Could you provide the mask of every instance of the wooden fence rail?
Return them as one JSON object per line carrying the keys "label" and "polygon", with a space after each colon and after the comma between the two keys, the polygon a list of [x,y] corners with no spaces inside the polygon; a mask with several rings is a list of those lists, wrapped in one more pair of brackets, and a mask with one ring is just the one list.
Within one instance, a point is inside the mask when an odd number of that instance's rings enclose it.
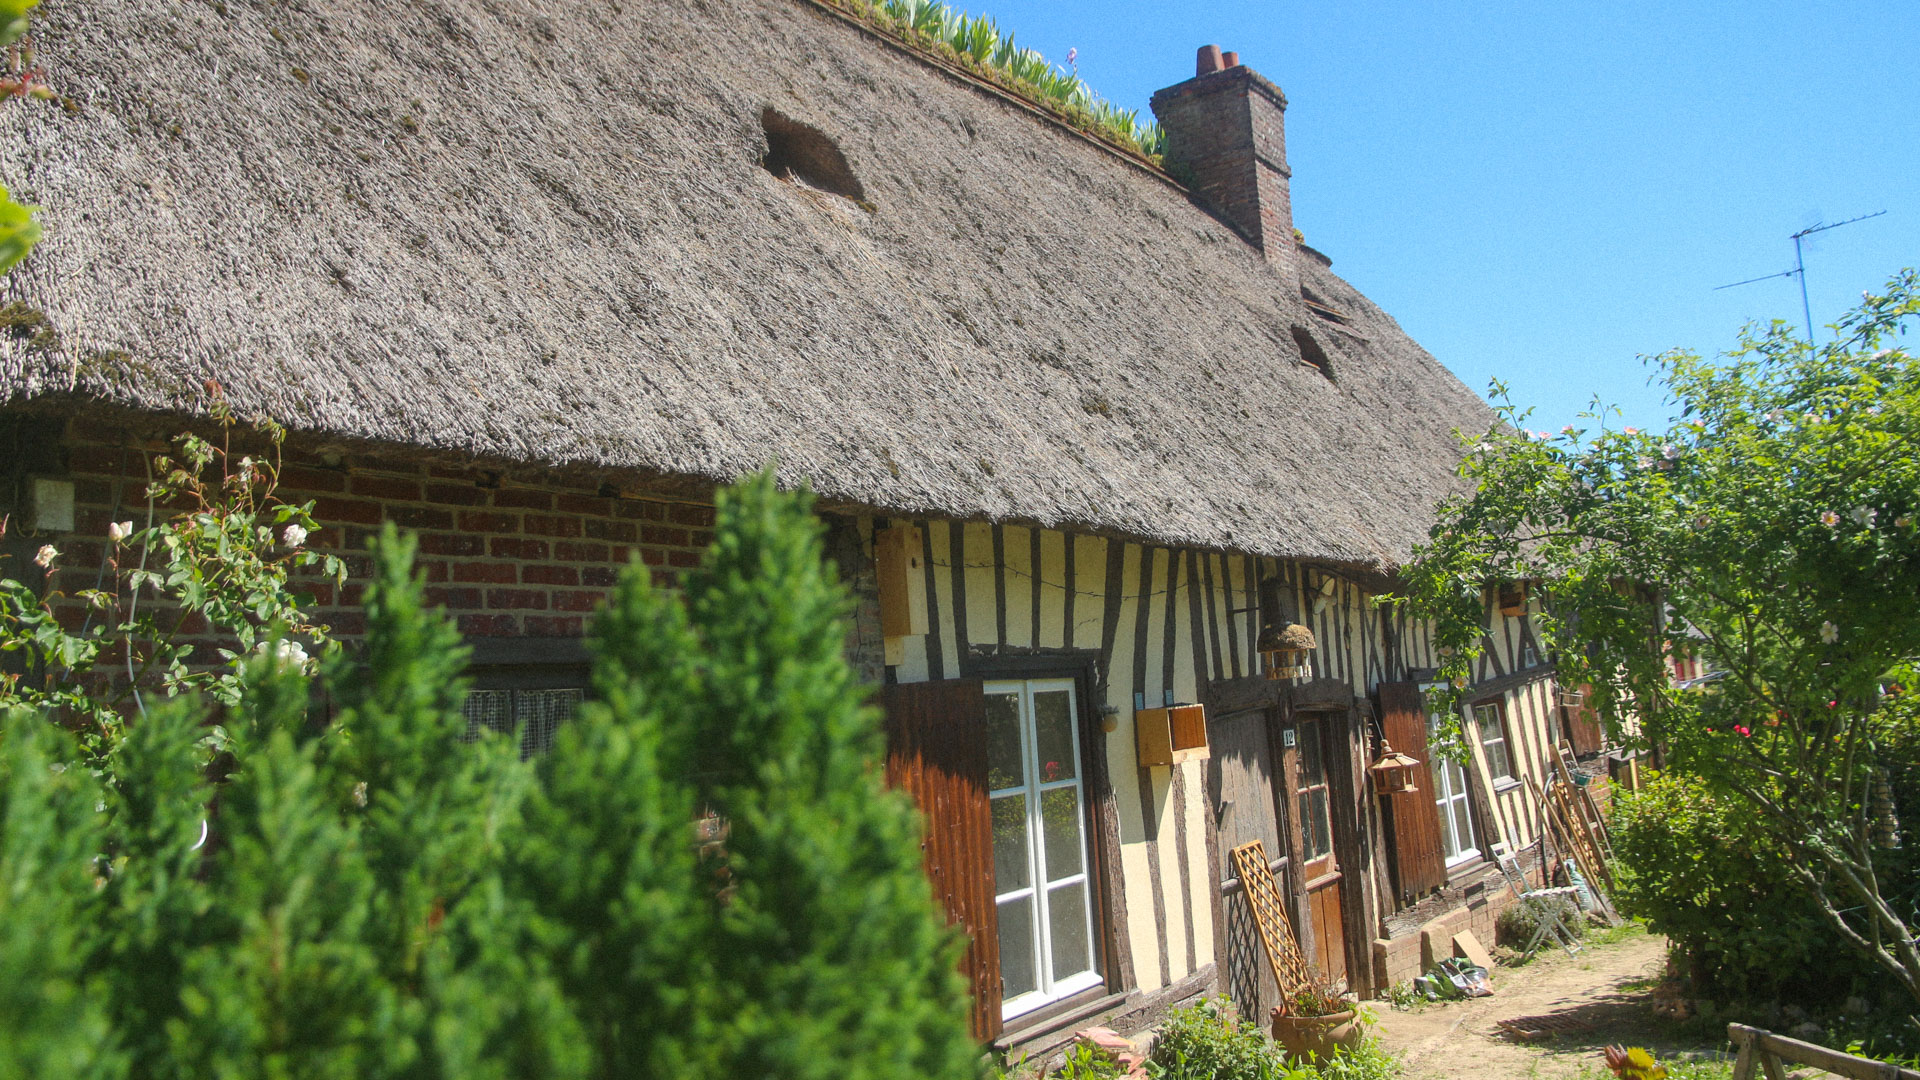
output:
{"label": "wooden fence rail", "polygon": [[1785,1080],[1784,1063],[1808,1065],[1853,1080],[1920,1080],[1920,1071],[1856,1056],[1737,1023],[1729,1023],[1728,1037],[1738,1050],[1732,1080],[1754,1080],[1757,1066],[1768,1080]]}

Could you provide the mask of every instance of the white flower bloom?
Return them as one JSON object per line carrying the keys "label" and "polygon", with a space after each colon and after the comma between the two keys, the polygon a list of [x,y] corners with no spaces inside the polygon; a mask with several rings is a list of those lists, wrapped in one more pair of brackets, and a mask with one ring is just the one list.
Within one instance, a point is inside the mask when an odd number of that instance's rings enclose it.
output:
{"label": "white flower bloom", "polygon": [[54,561],[60,554],[53,545],[43,545],[38,551],[33,561],[37,565],[46,569],[51,569]]}
{"label": "white flower bloom", "polygon": [[298,524],[288,524],[282,532],[282,542],[289,547],[297,547],[303,544],[309,536],[308,531]]}
{"label": "white flower bloom", "polygon": [[1648,469],[1653,467],[1655,461],[1651,457],[1641,456],[1636,459],[1636,465],[1642,469]]}
{"label": "white flower bloom", "polygon": [[110,541],[117,544],[126,540],[132,534],[133,528],[131,520],[111,523],[108,530],[108,534]]}
{"label": "white flower bloom", "polygon": [[1824,643],[1831,644],[1838,640],[1839,633],[1838,628],[1830,621],[1823,621],[1820,632],[1821,639]]}
{"label": "white flower bloom", "polygon": [[1863,505],[1856,507],[1849,514],[1855,522],[1869,528],[1873,527],[1877,518],[1877,509]]}
{"label": "white flower bloom", "polygon": [[1893,523],[1895,527],[1903,529],[1908,527],[1911,522],[1910,516],[1904,515],[1895,518]]}
{"label": "white flower bloom", "polygon": [[1662,446],[1662,454],[1665,459],[1669,461],[1675,460],[1679,457],[1681,452],[1679,448],[1672,444],[1667,444]]}
{"label": "white flower bloom", "polygon": [[[303,672],[310,669],[310,657],[300,642],[283,639],[274,644],[273,658],[282,666],[292,666]],[[261,642],[255,652],[267,656],[268,642]]]}
{"label": "white flower bloom", "polygon": [[1830,528],[1835,527],[1839,524],[1840,519],[1838,514],[1832,511],[1824,511],[1819,517],[1819,521],[1824,525]]}

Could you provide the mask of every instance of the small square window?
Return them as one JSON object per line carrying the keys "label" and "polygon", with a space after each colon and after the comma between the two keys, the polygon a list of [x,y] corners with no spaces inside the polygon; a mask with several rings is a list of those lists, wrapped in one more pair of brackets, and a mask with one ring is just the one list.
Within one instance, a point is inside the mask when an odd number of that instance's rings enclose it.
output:
{"label": "small square window", "polygon": [[1497,702],[1490,702],[1473,707],[1479,739],[1484,752],[1490,776],[1496,781],[1514,778],[1511,757],[1501,708]]}

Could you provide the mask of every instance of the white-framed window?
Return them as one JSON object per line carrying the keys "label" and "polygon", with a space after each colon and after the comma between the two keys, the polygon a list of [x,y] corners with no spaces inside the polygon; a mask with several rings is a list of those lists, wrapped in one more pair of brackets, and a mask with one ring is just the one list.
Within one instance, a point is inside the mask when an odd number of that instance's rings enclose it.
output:
{"label": "white-framed window", "polygon": [[985,685],[988,734],[988,770],[1004,1020],[1100,985],[1088,858],[1086,794],[1080,763],[1078,712],[1073,679],[991,681]]}
{"label": "white-framed window", "polygon": [[[1460,764],[1433,753],[1430,772],[1433,776],[1442,843],[1446,864],[1449,868],[1480,856],[1474,830],[1468,792],[1466,771]],[[1439,716],[1430,716],[1428,721],[1430,746],[1439,725]]]}
{"label": "white-framed window", "polygon": [[1473,706],[1472,712],[1480,743],[1484,752],[1489,774],[1494,781],[1511,780],[1515,778],[1506,732],[1503,711],[1498,702],[1488,702]]}

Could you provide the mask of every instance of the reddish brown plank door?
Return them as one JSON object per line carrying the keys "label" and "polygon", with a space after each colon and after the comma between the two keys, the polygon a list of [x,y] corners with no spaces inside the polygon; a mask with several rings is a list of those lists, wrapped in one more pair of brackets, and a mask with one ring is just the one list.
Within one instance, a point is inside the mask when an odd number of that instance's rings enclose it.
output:
{"label": "reddish brown plank door", "polygon": [[1320,977],[1340,989],[1345,989],[1348,976],[1341,899],[1342,872],[1334,852],[1327,738],[1336,737],[1337,726],[1320,718],[1307,718],[1297,726],[1298,740],[1295,819],[1300,832],[1302,863],[1309,917],[1312,922],[1312,963]]}
{"label": "reddish brown plank door", "polygon": [[1400,897],[1406,901],[1445,885],[1446,870],[1434,784],[1428,765],[1427,722],[1423,696],[1417,683],[1383,683],[1378,687],[1383,732],[1391,747],[1422,762],[1415,772],[1417,791],[1391,794],[1387,799],[1390,817],[1388,843]]}
{"label": "reddish brown plank door", "polygon": [[982,681],[967,679],[887,686],[884,695],[888,750],[886,776],[889,785],[909,792],[925,816],[924,863],[937,902],[942,905],[950,924],[961,926],[970,941],[960,963],[972,996],[971,1032],[984,1043],[1000,1034],[1001,998],[991,822],[987,790],[987,738]]}

